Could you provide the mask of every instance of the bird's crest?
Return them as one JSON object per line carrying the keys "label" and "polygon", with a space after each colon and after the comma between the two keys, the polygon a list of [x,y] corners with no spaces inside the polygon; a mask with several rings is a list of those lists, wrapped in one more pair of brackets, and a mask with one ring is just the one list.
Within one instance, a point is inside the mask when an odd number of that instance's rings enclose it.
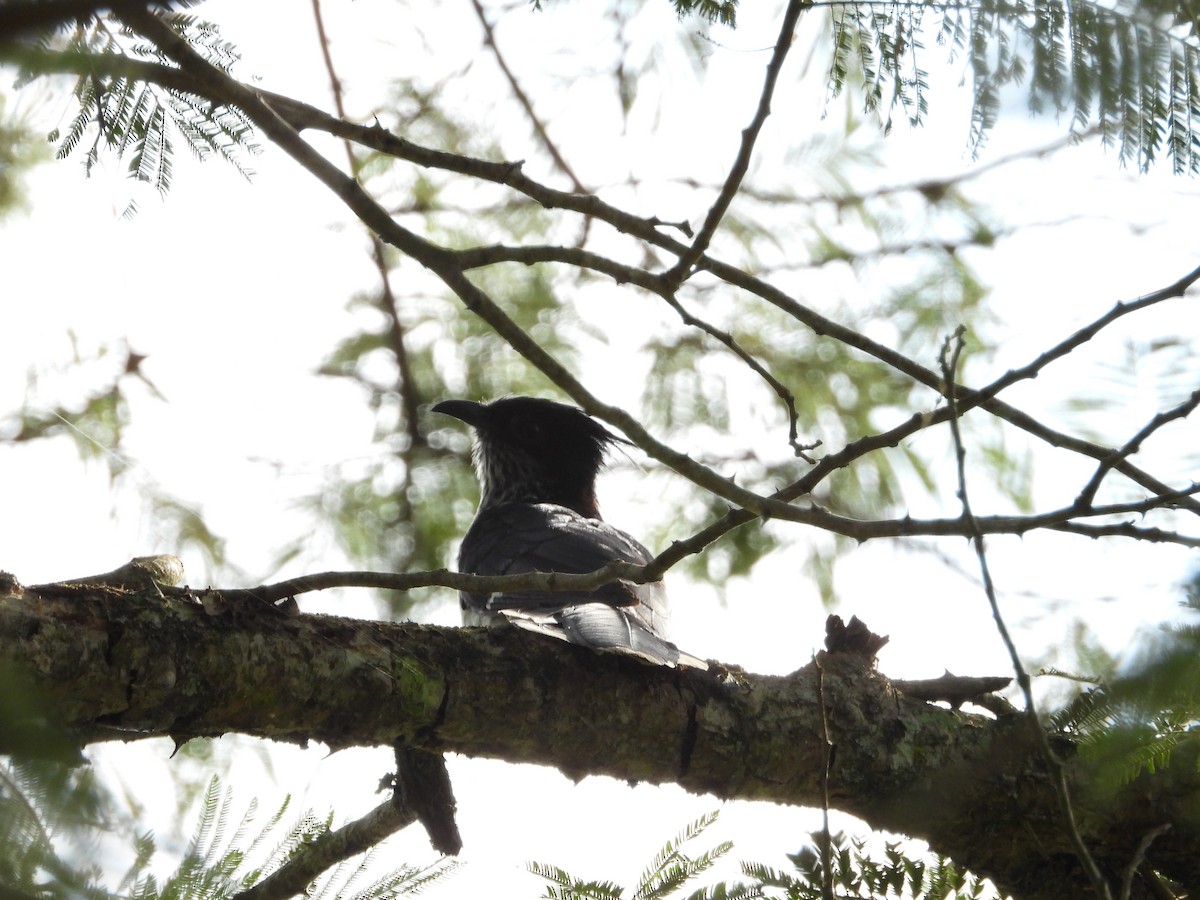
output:
{"label": "bird's crest", "polygon": [[547,502],[560,504],[587,516],[600,517],[595,495],[595,481],[611,445],[629,443],[578,408],[542,398],[506,397],[484,404],[461,400],[446,401],[433,406],[433,411],[451,415],[473,426],[476,433],[475,461],[482,492],[481,507],[513,502]]}

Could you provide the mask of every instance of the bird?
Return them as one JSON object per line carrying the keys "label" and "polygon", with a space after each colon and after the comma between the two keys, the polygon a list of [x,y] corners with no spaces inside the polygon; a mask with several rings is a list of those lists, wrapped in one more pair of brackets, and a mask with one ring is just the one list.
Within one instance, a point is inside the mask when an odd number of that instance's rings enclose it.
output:
{"label": "bird", "polygon": [[[458,399],[439,402],[431,410],[460,420],[475,429],[473,456],[480,492],[479,508],[461,543],[458,564],[460,572],[483,575],[505,575],[536,572],[589,573],[617,560],[644,566],[654,557],[638,540],[602,520],[594,484],[612,446],[629,443],[576,407],[543,398],[514,396],[483,403]],[[459,592],[464,625],[491,625],[501,620],[584,647],[632,655],[658,665],[707,669],[705,661],[682,651],[668,639],[669,607],[663,582],[640,584],[618,579],[591,591],[546,591],[519,589],[491,594],[466,590]]]}

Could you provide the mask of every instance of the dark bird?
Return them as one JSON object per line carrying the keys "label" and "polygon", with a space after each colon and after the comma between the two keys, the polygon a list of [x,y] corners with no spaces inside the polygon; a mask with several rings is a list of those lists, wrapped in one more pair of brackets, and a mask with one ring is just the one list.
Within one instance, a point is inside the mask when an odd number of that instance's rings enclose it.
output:
{"label": "dark bird", "polygon": [[[544,399],[511,396],[484,404],[462,400],[443,401],[432,410],[458,418],[475,429],[474,461],[482,495],[477,514],[463,540],[459,556],[459,571],[482,575],[499,575],[535,572],[589,573],[617,560],[644,565],[654,558],[636,539],[601,520],[594,485],[609,447],[625,441],[577,408]],[[682,652],[667,639],[669,608],[663,582],[641,584],[618,580],[588,592],[520,590],[489,594],[464,591],[460,593],[464,625],[485,625],[500,619],[586,647],[630,653],[659,664],[708,668],[702,660]]]}

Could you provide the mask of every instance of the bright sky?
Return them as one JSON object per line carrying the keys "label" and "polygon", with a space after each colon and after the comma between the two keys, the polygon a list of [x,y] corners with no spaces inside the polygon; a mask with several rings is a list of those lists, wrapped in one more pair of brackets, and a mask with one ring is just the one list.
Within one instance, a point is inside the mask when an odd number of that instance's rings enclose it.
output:
{"label": "bright sky", "polygon": [[[70,358],[72,330],[84,354],[121,340],[150,357],[143,367],[169,402],[135,394],[127,454],[138,462],[134,479],[195,500],[209,527],[230,537],[230,558],[258,579],[291,524],[289,501],[321,478],[325,467],[370,453],[371,421],[348,386],[311,375],[332,341],[354,327],[344,301],[375,282],[364,239],[332,197],[280,153],[268,147],[251,186],[217,161],[199,166],[180,153],[174,190],[164,203],[130,185],[111,158],[87,181],[77,160],[42,166],[29,177],[30,213],[8,219],[0,231],[0,288],[10,320],[0,334],[0,410],[19,408],[30,368]],[[970,258],[993,288],[989,303],[1004,338],[993,367],[975,374],[981,383],[1028,359],[1115,304],[1169,283],[1196,266],[1195,183],[1159,172],[1138,179],[1120,171],[1115,155],[1090,145],[990,172],[971,188],[1007,222],[1043,223]],[[451,758],[468,864],[441,895],[477,888],[492,896],[534,896],[542,887],[522,866],[529,859],[554,863],[587,877],[632,881],[662,842],[717,802],[672,788],[628,787],[592,777],[575,786],[554,771]],[[1179,549],[1041,536],[990,541],[991,564],[1020,645],[1030,658],[1069,638],[1071,623],[1082,617],[1110,649],[1120,649],[1138,628],[1170,615],[1189,560]],[[157,545],[136,498],[113,494],[101,465],[78,466],[72,448],[62,443],[0,449],[1,567],[28,584],[108,570],[132,556],[174,549]],[[682,81],[662,109],[638,111],[627,144],[605,145],[590,102],[546,92],[543,111],[586,184],[617,182],[634,159],[642,178],[659,178],[702,141],[696,175],[719,180],[751,112],[776,23],[753,21],[749,3],[739,32],[714,36],[710,83],[728,86],[701,96]],[[893,639],[879,660],[893,677],[1007,673],[1008,665],[977,587],[928,555],[873,542],[850,553],[838,571],[843,609]],[[822,641],[825,611],[794,574],[798,556],[782,553],[758,567],[752,580],[727,584],[722,603],[711,591],[674,582],[676,641],[690,651],[762,672],[785,673],[803,665]],[[355,112],[365,114],[398,60],[435,58],[447,72],[464,65],[478,50],[477,28],[465,3],[423,20],[425,47],[393,5],[364,0],[328,10],[334,52]],[[232,779],[239,798],[272,810],[287,790],[322,815],[331,804],[342,822],[376,805],[375,782],[392,765],[388,750],[346,752],[327,758],[324,749],[271,748],[269,770],[247,739],[224,738],[235,747]],[[244,51],[243,77],[259,76],[264,86],[329,108],[327,85],[305,6],[214,1],[198,9]],[[1062,422],[1066,397],[1098,385],[1104,359],[1120,355],[1126,337],[1195,334],[1195,312],[1176,303],[1147,315],[1008,397],[1016,405]],[[888,138],[886,182],[900,182],[967,168],[965,104],[954,73],[942,73],[929,127]],[[552,51],[589,13],[573,4],[547,4],[547,13],[516,13],[500,39],[535,89],[554,73],[584,71],[600,51],[582,44],[574,55]],[[734,802],[698,850],[731,836],[735,857],[780,864],[818,823],[812,812]],[[153,781],[169,796],[171,767],[165,742],[97,750],[97,762],[143,795]],[[1063,127],[1013,109],[996,130],[980,162],[1049,143]],[[785,87],[769,129],[816,128],[822,91]],[[1071,497],[1081,469],[1049,457],[1036,468],[1037,494],[1047,508]],[[1111,440],[1131,434],[1157,411],[1151,382],[1120,395]],[[610,476],[601,491],[608,517],[621,526],[644,518],[626,469]],[[455,102],[496,128],[487,90],[502,90],[483,61]],[[304,610],[374,617],[369,597],[350,593],[301,600]],[[1193,422],[1164,433],[1163,463],[1175,476],[1197,440]],[[678,54],[651,40],[656,31],[680,27],[663,0],[662,14],[634,36],[631,54]],[[432,860],[425,836],[411,828],[389,845],[388,863]],[[55,403],[80,384],[47,377],[29,392],[33,402]],[[498,135],[511,159],[535,156],[524,123]],[[635,410],[641,384],[608,378],[603,397]],[[335,545],[309,546],[303,566],[332,570],[343,562]],[[60,123],[72,110],[61,95],[34,111],[45,129]],[[955,513],[949,478],[943,497],[913,506],[913,516]],[[936,546],[972,578],[975,564],[961,541]],[[944,430],[919,437],[920,449],[950,458]],[[665,187],[652,211],[662,216],[685,196]],[[450,597],[430,618],[451,625],[458,615]],[[133,193],[142,211],[132,222],[118,218]],[[203,561],[184,557],[193,584],[205,577]],[[697,223],[705,210],[688,206],[679,213]],[[585,98],[607,86],[581,80]],[[157,831],[169,831],[174,811],[164,811]],[[989,498],[979,481],[977,508]]]}

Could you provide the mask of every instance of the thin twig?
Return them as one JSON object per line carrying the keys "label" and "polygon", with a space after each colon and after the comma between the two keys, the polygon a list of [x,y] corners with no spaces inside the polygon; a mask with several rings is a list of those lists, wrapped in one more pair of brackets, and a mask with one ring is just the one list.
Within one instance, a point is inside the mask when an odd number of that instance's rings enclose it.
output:
{"label": "thin twig", "polygon": [[1117,449],[1107,458],[1101,461],[1092,477],[1077,497],[1076,504],[1082,507],[1090,507],[1106,474],[1112,470],[1116,463],[1138,452],[1144,441],[1163,426],[1173,421],[1185,418],[1200,405],[1200,388],[1192,393],[1188,399],[1171,409],[1156,415],[1121,447]]}
{"label": "thin twig", "polygon": [[[757,517],[771,517],[810,524],[859,538],[928,534],[962,534],[962,521],[867,523],[832,515],[818,508],[800,508],[782,500],[783,492],[767,498],[744,488],[653,438],[638,421],[621,409],[600,403],[565,367],[543,349],[466,276],[456,254],[434,244],[397,224],[357,183],[327,162],[261,96],[204,61],[189,45],[158,18],[142,10],[130,10],[125,19],[180,64],[186,90],[236,105],[252,117],[262,131],[335,193],[369,227],[439,276],[467,307],[486,321],[497,333],[587,411],[616,426],[649,455],[713,494],[747,510],[749,515],[726,517],[726,530]],[[608,207],[596,198],[551,191],[522,176],[517,166],[465,159],[449,153],[422,151],[425,162],[509,183],[528,195],[582,211],[607,211],[614,226],[658,243],[684,247],[658,233],[650,223]],[[730,266],[708,260],[703,264],[718,276],[776,303],[819,333],[828,333],[937,389],[942,381],[935,373],[849,329],[816,315],[785,295]],[[964,388],[959,408],[978,404],[1053,443],[1100,460],[1112,451],[1053,431],[994,398],[981,402]],[[333,119],[340,131],[366,137],[388,152],[411,152],[413,145],[378,128],[366,129]],[[992,530],[1022,533],[1038,526],[1059,524],[1072,519],[1057,512],[1048,515],[983,523]],[[1114,468],[1160,495],[1186,496],[1122,460]],[[1196,278],[1192,277],[1136,302],[1137,307],[1181,293]],[[804,485],[819,481],[816,469],[787,492],[800,497]],[[312,113],[283,104],[288,115],[315,121]],[[718,528],[712,526],[688,542],[711,537]],[[674,545],[663,557],[670,560],[679,550]],[[1108,316],[1110,321],[1124,312],[1120,307]]]}
{"label": "thin twig", "polygon": [[1106,327],[1129,313],[1141,310],[1164,301],[1183,297],[1187,290],[1200,279],[1200,265],[1171,284],[1130,301],[1120,301],[1109,311],[1041,354],[1026,366],[1011,370],[1003,376],[979,391],[980,395],[990,398],[1018,381],[1033,378],[1051,362],[1065,356],[1094,337]]}
{"label": "thin twig", "polygon": [[[821,316],[774,286],[765,283],[734,266],[705,258],[699,265],[718,277],[771,303],[809,327],[814,333],[831,337],[878,360],[931,389],[942,393],[941,375],[896,351],[883,345],[852,329]],[[1018,381],[1032,377],[1047,364],[1092,336],[1084,328],[1021,370],[1014,370],[980,391],[973,391],[962,386],[956,386],[960,403],[966,409],[978,406],[1053,446],[1098,460],[1104,459],[1111,453],[1111,449],[1055,430],[997,397],[1000,391]],[[1100,320],[1097,331],[1126,313],[1124,306],[1140,309],[1165,299],[1182,296],[1184,290],[1200,276],[1200,268],[1175,284],[1130,304],[1120,304]],[[1114,468],[1147,489],[1161,494],[1171,490],[1169,486],[1125,460],[1120,460]],[[1200,513],[1200,504],[1192,503],[1187,508]]]}
{"label": "thin twig", "polygon": [[236,104],[271,139],[329,189],[368,227],[439,277],[468,310],[479,316],[507,343],[588,412],[616,426],[650,456],[717,496],[761,515],[784,516],[788,511],[787,504],[775,504],[652,437],[637,419],[624,410],[601,402],[563,365],[503,311],[495,301],[467,277],[454,253],[401,226],[353,179],[334,167],[253,91],[236,82],[198,55],[189,44],[157,17],[141,9],[128,11],[122,18],[133,29],[156,44],[196,81],[192,89],[203,95],[210,90]]}
{"label": "thin twig", "polygon": [[1050,155],[1100,133],[1101,129],[1099,123],[1079,132],[1074,132],[1037,147],[1016,151],[976,165],[959,173],[935,179],[926,179],[883,186],[870,191],[855,193],[825,195],[796,198],[798,202],[810,205],[818,203],[831,203],[837,206],[856,206],[871,200],[897,194],[914,192],[926,195],[940,195],[959,184],[976,179],[992,171],[1020,162]]}
{"label": "thin twig", "polygon": [[[689,247],[659,231],[664,226],[686,229],[685,224],[635,216],[610,205],[594,195],[554,190],[524,175],[520,163],[494,162],[423,147],[380,128],[347,122],[294,99],[264,91],[255,91],[227,77],[199,79],[168,66],[120,57],[47,52],[22,46],[5,50],[36,71],[100,72],[155,82],[224,103],[241,106],[246,97],[266,99],[272,111],[294,129],[312,128],[350,139],[373,150],[421,165],[509,186],[548,209],[561,209],[602,220],[616,229],[679,256]],[[978,405],[1048,444],[1100,461],[1112,453],[1110,449],[1057,431],[995,397],[997,393],[1017,381],[1034,376],[1047,362],[1060,357],[1127,312],[1182,295],[1200,276],[1199,268],[1173,284],[1128,304],[1120,303],[1106,316],[1072,336],[1073,343],[1063,342],[1023,369],[1013,370],[974,396],[960,388],[960,403],[967,408]],[[819,335],[829,336],[875,358],[934,390],[941,390],[935,373],[902,355],[803,306],[783,292],[732,265],[704,256],[696,264],[723,280],[779,307]],[[605,408],[593,399],[585,401],[582,386],[559,380],[560,367],[543,368],[539,360],[531,358],[532,363],[588,411],[605,418]],[[1160,494],[1169,491],[1169,487],[1124,459],[1113,468],[1143,487]],[[641,445],[648,454],[674,469],[674,465],[653,446]],[[745,505],[718,489],[717,494],[739,505]],[[1200,513],[1200,503],[1188,503],[1186,508]],[[693,472],[677,469],[685,477],[695,480]],[[355,204],[342,197],[352,211],[359,212]],[[685,456],[669,457],[686,466]],[[611,423],[623,428],[621,421],[608,419]],[[372,227],[373,216],[363,219]],[[529,359],[522,347],[513,345]]]}
{"label": "thin twig", "polygon": [[456,254],[464,270],[508,260],[525,263],[558,262],[607,274],[619,284],[634,284],[661,297],[677,313],[684,324],[697,328],[726,347],[762,379],[785,405],[789,423],[788,442],[797,456],[812,464],[816,462],[807,453],[820,445],[820,441],[803,444],[799,442],[798,414],[793,393],[728,332],[691,313],[662,284],[660,279],[645,269],[624,264],[581,248],[550,245],[511,247],[499,245],[466,249]]}
{"label": "thin twig", "polygon": [[578,178],[550,136],[544,124],[534,109],[531,101],[509,66],[496,41],[493,25],[489,21],[479,0],[472,0],[473,7],[484,33],[484,42],[491,52],[519,104],[524,111],[540,141],[551,157],[556,165],[570,181],[574,190],[578,193],[587,193],[587,189]]}
{"label": "thin twig", "polygon": [[963,515],[979,563],[983,587],[999,634],[1009,654],[1015,675],[1026,704],[1025,716],[1038,741],[1044,759],[1051,772],[1063,819],[1063,824],[1076,855],[1095,891],[1102,900],[1111,900],[1110,888],[1083,840],[1077,825],[1062,762],[1050,747],[1046,733],[1039,720],[1029,675],[1023,664],[1000,609],[986,554],[984,536],[978,525],[970,504],[966,478],[966,454],[959,423],[956,380],[959,360],[964,344],[965,327],[959,326],[952,337],[948,337],[942,349],[940,361],[946,389],[945,394],[950,412],[949,424],[955,451],[959,497]]}
{"label": "thin twig", "polygon": [[830,800],[829,781],[836,748],[831,739],[824,688],[824,669],[815,655],[813,660],[817,676],[817,691],[825,750],[821,776],[822,826],[820,841],[820,849],[822,864],[822,900],[833,900],[832,844],[829,820]]}
{"label": "thin twig", "polygon": [[807,0],[789,0],[772,57],[768,65],[756,112],[750,124],[743,132],[738,154],[719,194],[708,213],[704,224],[688,249],[680,255],[675,265],[663,274],[663,282],[672,291],[687,278],[693,266],[704,256],[719,225],[737,193],[747,172],[755,143],[771,110],[770,106],[777,80],[793,40],[794,32],[801,12],[811,4]]}
{"label": "thin twig", "polygon": [[[518,575],[484,576],[454,572],[444,569],[399,573],[364,571],[330,571],[310,574],[252,588],[194,589],[187,587],[161,587],[164,595],[182,599],[197,599],[206,604],[266,603],[271,604],[309,592],[349,587],[404,591],[425,587],[443,587],[463,591],[487,593],[521,590],[535,590],[541,592],[588,592],[618,579],[641,583],[662,578],[649,566],[639,566],[628,563],[613,563],[593,572],[577,574],[542,572],[523,573]],[[78,589],[81,584],[72,582],[64,585],[52,584],[32,586],[31,590],[52,594]]]}
{"label": "thin twig", "polygon": [[726,347],[740,359],[772,389],[786,407],[789,428],[788,443],[796,456],[811,464],[817,463],[807,452],[821,446],[821,440],[803,444],[799,441],[798,414],[793,393],[750,353],[743,348],[730,333],[692,314],[672,295],[664,291],[660,295],[680,317],[684,324],[697,328]]}
{"label": "thin twig", "polygon": [[1149,543],[1168,543],[1195,549],[1200,548],[1200,538],[1162,529],[1140,527],[1131,522],[1112,523],[1100,525],[1070,521],[1047,526],[1052,530],[1075,534],[1092,538],[1121,536]]}
{"label": "thin twig", "polygon": [[[969,534],[969,523],[965,517],[918,519],[910,517],[864,520],[837,514],[816,505],[798,506],[782,501],[796,493],[794,484],[766,498],[770,517],[786,521],[809,525],[862,541],[883,538],[927,536],[963,536]],[[1111,516],[1143,514],[1160,508],[1176,506],[1181,500],[1200,492],[1196,484],[1182,490],[1168,489],[1168,493],[1139,500],[1080,509],[1073,504],[1044,512],[1021,515],[999,515],[975,517],[975,525],[985,534],[1003,534],[1022,535],[1041,528],[1064,528],[1081,517],[1096,518]],[[1136,537],[1121,525],[1100,524],[1094,527],[1101,533],[1112,527],[1112,533]],[[1180,542],[1186,545],[1198,540],[1193,536],[1182,535]]]}
{"label": "thin twig", "polygon": [[1144,862],[1146,854],[1154,841],[1172,828],[1171,823],[1165,823],[1147,832],[1139,842],[1134,854],[1123,874],[1120,900],[1130,900],[1135,875]]}
{"label": "thin twig", "polygon": [[[251,601],[272,603],[308,592],[343,587],[354,587],[406,591],[426,586],[486,593],[520,590],[587,592],[616,580],[640,583],[657,581],[680,560],[698,552],[753,516],[745,510],[734,510],[721,519],[687,539],[674,542],[646,566],[615,562],[589,573],[574,574],[534,572],[517,575],[485,576],[454,572],[444,569],[402,573],[359,571],[333,571],[311,574],[255,588],[200,591],[184,588],[164,588],[164,593],[177,597],[214,596],[225,602]],[[908,519],[857,523],[858,528],[845,527],[840,516],[837,529],[818,517],[811,523],[864,541],[872,537],[909,537],[925,535],[963,536],[1005,533],[1020,534],[1042,528],[1074,532],[1094,537],[1102,535],[1125,536],[1154,541],[1168,541],[1186,546],[1200,546],[1200,539],[1147,529],[1132,530],[1129,524],[1101,525],[1087,531],[1082,524],[1068,520],[1057,522],[1042,517],[978,517],[921,521]],[[38,585],[37,590],[52,590],[60,585]],[[1070,507],[1057,512],[1066,518],[1073,514]],[[1097,515],[1109,514],[1102,508],[1095,511]]]}
{"label": "thin twig", "polygon": [[[424,437],[418,425],[419,403],[407,348],[407,335],[399,313],[399,306],[392,286],[383,243],[375,233],[370,233],[372,259],[381,283],[381,308],[387,318],[390,337],[390,346],[397,364],[396,391],[401,400],[403,427],[407,440],[403,455],[424,444]],[[324,22],[320,0],[311,0],[321,53],[329,79],[336,112],[339,118],[347,119],[341,80],[337,75]],[[357,179],[361,175],[362,164],[355,154],[352,142],[344,137],[342,143],[351,174]],[[407,506],[407,493],[399,490],[396,495],[401,506]],[[401,509],[400,517],[407,518],[409,510]],[[406,478],[411,469],[406,460]]]}

